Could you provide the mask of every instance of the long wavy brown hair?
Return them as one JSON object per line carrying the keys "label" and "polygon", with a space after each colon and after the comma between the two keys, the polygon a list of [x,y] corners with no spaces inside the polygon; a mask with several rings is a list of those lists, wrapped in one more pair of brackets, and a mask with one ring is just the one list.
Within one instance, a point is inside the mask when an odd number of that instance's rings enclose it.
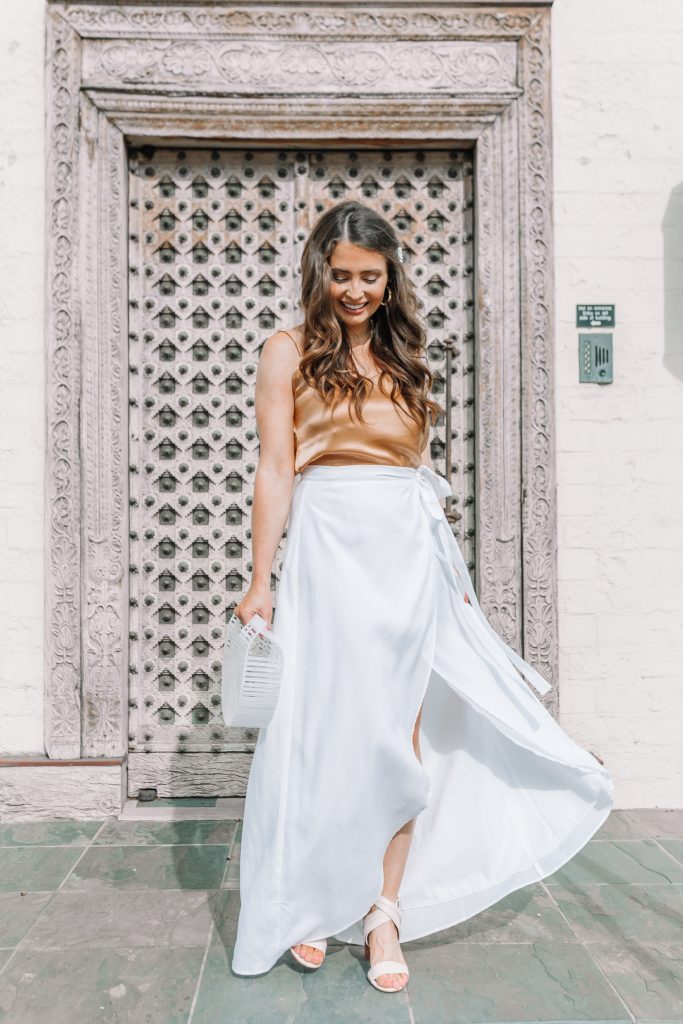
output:
{"label": "long wavy brown hair", "polygon": [[388,286],[384,302],[371,318],[372,334],[369,350],[379,370],[378,387],[386,392],[383,383],[390,383],[390,398],[399,408],[402,401],[409,416],[424,430],[430,418],[433,424],[444,409],[430,397],[433,376],[426,359],[426,332],[418,316],[418,299],[398,255],[399,239],[390,223],[371,208],[356,201],[342,201],[324,212],[313,226],[302,252],[301,299],[305,314],[303,351],[299,369],[306,382],[317,389],[327,407],[334,407],[346,396],[359,419],[363,419],[362,409],[372,389],[371,379],[359,373],[353,363],[346,327],[334,312],[330,291],[332,273],[329,260],[338,242],[345,241],[381,254],[387,260]]}

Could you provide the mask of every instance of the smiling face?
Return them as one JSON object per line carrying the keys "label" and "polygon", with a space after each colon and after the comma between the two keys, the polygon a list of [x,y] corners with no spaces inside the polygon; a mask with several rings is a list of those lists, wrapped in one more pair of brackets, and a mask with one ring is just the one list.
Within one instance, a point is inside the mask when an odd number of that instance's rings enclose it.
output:
{"label": "smiling face", "polygon": [[383,298],[388,280],[388,270],[386,258],[382,254],[348,242],[340,241],[336,245],[329,261],[331,272],[330,294],[336,315],[350,330],[353,335],[363,334],[371,317],[377,310]]}

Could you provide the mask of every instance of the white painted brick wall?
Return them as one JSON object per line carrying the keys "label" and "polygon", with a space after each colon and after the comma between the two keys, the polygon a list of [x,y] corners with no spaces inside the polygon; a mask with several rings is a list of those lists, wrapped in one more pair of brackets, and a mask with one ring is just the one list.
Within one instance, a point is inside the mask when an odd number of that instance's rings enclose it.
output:
{"label": "white painted brick wall", "polygon": [[[554,214],[556,229],[556,346],[561,724],[578,741],[604,758],[615,777],[617,806],[683,806],[683,525],[683,2],[671,0],[556,0],[553,10]],[[43,0],[15,0],[5,5],[0,42],[0,221],[4,227],[0,258],[0,342],[3,355],[0,382],[0,751],[42,751],[44,370],[43,365]],[[618,321],[615,333],[615,383],[609,386],[579,385],[575,304],[581,302],[615,302]]]}
{"label": "white painted brick wall", "polygon": [[43,627],[44,620],[43,519],[44,435],[43,259],[44,247],[44,125],[43,78],[44,50],[44,0],[13,0],[3,5],[0,33],[0,222],[2,233],[0,248],[0,432],[0,752],[43,752]]}
{"label": "white painted brick wall", "polygon": [[[554,201],[556,274],[556,379],[559,535],[560,723],[575,739],[603,758],[615,777],[617,806],[683,806],[683,276],[683,4],[675,0],[557,0],[553,8]],[[615,383],[607,386],[579,384],[575,305],[584,302],[616,303]]]}

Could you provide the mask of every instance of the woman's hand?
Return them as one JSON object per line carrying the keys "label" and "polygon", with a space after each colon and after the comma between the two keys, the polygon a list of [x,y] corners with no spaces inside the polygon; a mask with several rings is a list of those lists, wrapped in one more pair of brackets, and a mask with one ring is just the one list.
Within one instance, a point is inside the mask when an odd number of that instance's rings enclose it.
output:
{"label": "woman's hand", "polygon": [[465,593],[464,601],[467,603],[471,603],[469,599],[469,597],[467,593]]}
{"label": "woman's hand", "polygon": [[270,588],[252,584],[240,602],[235,607],[234,612],[244,626],[248,623],[254,614],[258,613],[267,622],[267,628],[271,629],[272,613],[272,598]]}

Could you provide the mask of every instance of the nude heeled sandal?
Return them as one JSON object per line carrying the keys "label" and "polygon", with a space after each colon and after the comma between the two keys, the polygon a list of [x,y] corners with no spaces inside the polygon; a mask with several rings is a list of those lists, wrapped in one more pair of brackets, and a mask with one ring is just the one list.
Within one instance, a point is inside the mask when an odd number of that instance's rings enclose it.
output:
{"label": "nude heeled sandal", "polygon": [[[295,960],[304,967],[311,969],[318,969],[324,961],[324,958],[318,963],[307,961],[298,954],[293,947],[290,947],[290,951]],[[303,945],[310,946],[326,954],[327,942],[326,938],[320,940],[306,940],[296,945]]]}
{"label": "nude heeled sandal", "polygon": [[[398,961],[386,960],[372,965],[367,974],[368,979],[375,988],[383,992],[401,992],[407,983],[409,972],[407,965]],[[400,940],[400,926],[401,916],[398,907],[398,900],[392,901],[384,895],[380,895],[375,902],[376,909],[370,911],[363,919],[363,927],[365,946],[365,958],[370,961],[370,953],[368,939],[370,933],[379,925],[390,920],[395,924]],[[375,978],[385,974],[406,974],[406,983],[399,988],[391,988],[378,985]]]}

